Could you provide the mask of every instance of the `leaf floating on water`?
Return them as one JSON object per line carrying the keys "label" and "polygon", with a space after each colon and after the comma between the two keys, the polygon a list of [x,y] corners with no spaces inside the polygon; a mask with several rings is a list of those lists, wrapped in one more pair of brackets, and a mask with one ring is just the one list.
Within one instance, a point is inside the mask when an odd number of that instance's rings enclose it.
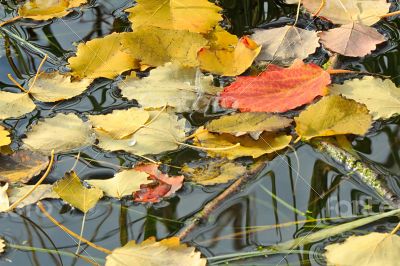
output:
{"label": "leaf floating on water", "polygon": [[259,43],[262,47],[261,51],[256,60],[261,60],[279,62],[285,65],[289,65],[293,63],[295,59],[306,59],[310,54],[314,53],[319,46],[319,38],[316,31],[311,31],[295,27],[296,26],[285,26],[283,27],[265,30],[256,30],[254,34],[251,36],[255,42]]}
{"label": "leaf floating on water", "polygon": [[317,65],[313,64],[304,64],[301,60],[297,60],[288,68],[283,68],[273,65],[269,65],[268,69],[263,72],[258,76],[254,77],[250,76],[241,76],[229,86],[225,88],[221,95],[220,103],[223,108],[236,108],[243,112],[284,112],[311,102],[318,96],[326,95],[327,91],[326,86],[331,82],[329,74]]}
{"label": "leaf floating on water", "polygon": [[332,51],[346,56],[355,57],[362,57],[368,54],[372,51],[376,49],[376,45],[386,41],[384,36],[375,29],[371,27],[355,23],[351,23],[342,26],[328,31],[321,32],[319,35],[321,38],[321,43],[327,48]]}
{"label": "leaf floating on water", "polygon": [[229,50],[233,51],[237,45],[239,40],[237,36],[230,33],[218,25],[212,31],[205,35],[206,38],[209,42],[208,46],[209,46],[211,50],[220,50],[222,49]]}
{"label": "leaf floating on water", "polygon": [[345,81],[343,85],[336,84],[332,85],[329,90],[331,94],[340,94],[348,99],[352,99],[360,103],[365,104],[372,115],[374,120],[381,119],[387,119],[395,115],[400,114],[400,91],[393,82],[389,79],[384,80],[368,76],[366,76],[361,79],[354,79]]}
{"label": "leaf floating on water", "polygon": [[0,238],[0,256],[3,252],[4,253],[6,246],[4,239]]}
{"label": "leaf floating on water", "polygon": [[326,251],[325,255],[329,265],[344,266],[350,265],[365,266],[378,266],[382,265],[389,266],[397,266],[399,263],[400,237],[398,235],[385,233],[378,233],[374,232],[363,236],[350,236],[344,243],[338,244],[332,244],[325,247]]}
{"label": "leaf floating on water", "polygon": [[26,183],[32,178],[40,174],[42,170],[46,169],[49,163],[48,157],[34,152],[21,150],[14,153],[10,155],[0,155],[0,182],[14,183],[18,182],[22,183]]}
{"label": "leaf floating on water", "polygon": [[89,123],[83,122],[80,118],[73,114],[58,114],[54,117],[45,119],[32,127],[32,130],[26,133],[27,138],[23,140],[24,147],[33,151],[37,151],[49,156],[54,148],[55,153],[70,151],[77,148],[90,145],[95,141],[93,132]]}
{"label": "leaf floating on water", "polygon": [[87,183],[102,190],[105,194],[105,195],[110,197],[121,198],[125,196],[131,195],[135,192],[140,190],[141,185],[143,185],[154,182],[152,180],[148,180],[149,175],[145,173],[134,170],[125,170],[116,174],[113,178],[102,180],[96,180],[92,179],[90,180],[86,180]]}
{"label": "leaf floating on water", "polygon": [[122,139],[134,133],[139,129],[142,128],[149,119],[150,115],[147,111],[137,108],[132,108],[125,110],[114,110],[112,113],[104,115],[92,115],[88,117],[90,121],[97,130],[103,131],[109,135],[113,138],[118,139]]}
{"label": "leaf floating on water", "polygon": [[167,1],[163,0],[137,0],[135,6],[124,11],[130,12],[129,19],[132,23],[132,25],[134,30],[142,26],[152,26],[164,29],[179,30],[187,30],[191,32],[204,33],[208,32],[222,20],[222,15],[218,13],[223,9],[206,0],[187,0],[183,1],[177,0],[171,0]]}
{"label": "leaf floating on water", "polygon": [[[58,194],[57,193],[53,191],[53,185],[45,184],[41,184],[33,190],[33,192],[19,204],[15,207],[18,208],[22,208],[29,205],[34,204],[43,199],[58,199],[60,198]],[[23,185],[25,186],[15,187],[11,187],[7,192],[9,196],[10,205],[18,201],[19,200],[30,191],[31,191],[34,186],[35,185]]]}
{"label": "leaf floating on water", "polygon": [[70,204],[74,207],[80,210],[85,213],[95,206],[99,200],[103,197],[103,190],[96,188],[86,188],[82,183],[80,179],[73,170],[72,172],[66,173],[65,176],[54,184],[53,189],[60,197],[62,199]]}
{"label": "leaf floating on water", "polygon": [[8,146],[11,142],[10,133],[2,126],[0,126],[0,157],[1,155],[1,151],[2,147]]}
{"label": "leaf floating on water", "polygon": [[20,7],[18,11],[19,15],[25,18],[28,18],[36,20],[47,20],[53,18],[60,18],[65,16],[72,12],[71,8],[79,7],[80,5],[85,4],[88,0],[28,0],[24,5]]}
{"label": "leaf floating on water", "polygon": [[7,192],[9,185],[8,183],[7,183],[2,186],[1,184],[0,187],[0,212],[3,212],[8,211],[10,204]]}
{"label": "leaf floating on water", "polygon": [[[58,72],[54,72],[52,73],[41,73],[36,80],[33,87],[30,89],[29,93],[36,99],[43,102],[55,102],[69,99],[79,95],[89,87],[93,80],[91,79],[83,79],[79,81],[72,81],[72,77],[67,75],[63,75]],[[33,79],[30,80],[30,86],[33,82]]]}
{"label": "leaf floating on water", "polygon": [[22,116],[33,111],[36,107],[36,106],[31,99],[28,93],[12,93],[8,92],[0,91],[0,119],[17,118]]}
{"label": "leaf floating on water", "polygon": [[366,134],[372,123],[372,119],[368,112],[368,109],[363,105],[352,100],[348,100],[338,95],[323,97],[320,101],[307,107],[307,109],[301,112],[299,116],[295,118],[296,124],[296,132],[302,139],[307,140],[316,137],[349,134],[362,135]]}
{"label": "leaf floating on water", "polygon": [[205,258],[201,258],[201,252],[196,251],[194,247],[189,247],[185,244],[181,244],[178,237],[172,237],[156,242],[155,238],[151,237],[139,244],[132,240],[122,247],[114,249],[111,255],[106,256],[106,266],[140,265],[141,266],[160,266],[164,265],[183,266],[205,266],[207,262]]}

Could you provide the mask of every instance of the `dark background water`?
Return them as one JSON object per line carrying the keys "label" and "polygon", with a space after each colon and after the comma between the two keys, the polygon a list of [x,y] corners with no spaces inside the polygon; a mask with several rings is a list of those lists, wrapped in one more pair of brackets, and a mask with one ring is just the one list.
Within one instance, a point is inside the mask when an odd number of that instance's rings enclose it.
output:
{"label": "dark background water", "polygon": [[[276,157],[244,187],[214,212],[208,221],[197,228],[187,239],[190,244],[195,246],[207,257],[254,250],[261,245],[270,245],[296,238],[316,229],[350,221],[352,216],[362,214],[368,208],[367,203],[373,198],[372,209],[376,208],[380,201],[374,192],[328,158],[304,144],[296,146],[296,153],[289,149]],[[154,205],[133,204],[129,201],[102,200],[86,217],[84,237],[109,249],[117,248],[130,240],[142,241],[152,235],[160,239],[174,235],[183,225],[184,221],[198,211],[226,187],[226,185],[205,188],[189,183],[174,197]],[[42,22],[23,20],[5,27],[12,32],[48,53],[50,58],[45,65],[45,70],[66,70],[66,59],[74,53],[76,43],[104,36],[113,32],[127,31],[130,27],[124,9],[132,5],[131,0],[97,0],[63,18]],[[2,122],[5,126],[12,129],[15,149],[31,124],[36,123],[40,118],[52,116],[57,113],[76,113],[81,116],[106,112],[116,108],[121,109],[136,105],[136,102],[122,99],[114,81],[99,79],[85,94],[55,105],[38,103],[38,109],[19,119],[9,119]],[[0,236],[15,244],[75,252],[77,245],[76,241],[49,222],[35,206],[30,206],[11,214],[0,214]],[[254,27],[268,28],[281,26],[294,22],[296,6],[286,5],[279,1],[247,0],[220,0],[219,4],[224,8],[225,22],[230,31],[238,35],[249,34]],[[395,119],[384,124],[379,122],[367,137],[351,139],[353,145],[361,157],[383,172],[397,176],[400,167],[399,148],[400,143],[399,120]],[[362,70],[389,76],[400,85],[400,19],[392,18],[378,23],[377,27],[390,41],[379,46],[373,54],[361,59],[340,58],[340,68]],[[9,72],[23,85],[34,75],[42,55],[16,40],[4,34],[0,65],[0,90],[19,92],[6,76]],[[76,170],[82,179],[109,178],[122,167],[129,167],[136,163],[136,157],[122,153],[106,153],[95,147],[83,148]],[[352,232],[347,233],[298,248],[303,252],[254,259],[240,265],[325,265],[322,254],[325,245],[342,240]],[[52,254],[8,249],[6,254],[0,258],[0,264],[27,265],[87,265],[85,261]],[[58,201],[45,201],[46,207],[57,220],[75,232],[79,232],[83,215]],[[75,163],[77,152],[58,155],[48,182],[61,178]],[[189,149],[182,149],[156,158],[172,165],[180,165],[184,162],[199,158],[199,154]],[[398,222],[398,218],[389,218],[358,229],[357,232],[372,231],[388,231]],[[300,27],[319,30],[325,29],[331,25],[318,19],[312,20],[306,15],[301,15],[299,22]],[[16,15],[16,1],[1,1],[0,18],[4,20]],[[327,52],[321,49],[309,59],[321,64],[327,59]],[[100,252],[83,245],[82,255],[105,258]],[[336,218],[315,223],[303,223],[307,215],[316,218]],[[400,194],[396,176],[391,179],[391,186]],[[297,221],[291,226],[279,228],[272,225]],[[273,193],[288,204],[283,204],[270,194]],[[392,4],[392,10],[399,10],[399,4]],[[314,251],[313,255],[308,255],[306,251]],[[200,123],[194,118],[193,123]]]}

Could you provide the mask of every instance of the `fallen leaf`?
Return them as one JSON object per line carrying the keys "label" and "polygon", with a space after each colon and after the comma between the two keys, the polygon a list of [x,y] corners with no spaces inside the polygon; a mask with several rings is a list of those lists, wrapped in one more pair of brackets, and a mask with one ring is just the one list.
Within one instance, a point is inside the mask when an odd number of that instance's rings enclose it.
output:
{"label": "fallen leaf", "polygon": [[0,185],[0,212],[4,212],[8,210],[10,205],[9,199],[8,197],[7,190],[9,186],[8,182],[3,185]]}
{"label": "fallen leaf", "polygon": [[[36,99],[43,102],[55,102],[72,98],[80,94],[87,89],[93,80],[91,79],[83,79],[79,81],[72,81],[72,77],[68,75],[63,75],[58,72],[48,73],[42,72],[38,77],[34,85],[30,90],[29,93]],[[34,79],[30,79],[30,85],[32,84]]]}
{"label": "fallen leaf", "polygon": [[168,63],[164,66],[151,70],[149,76],[141,79],[129,78],[120,84],[120,88],[124,97],[137,100],[140,105],[144,108],[160,108],[166,106],[174,107],[174,111],[179,112],[189,112],[195,108],[194,103],[196,102],[197,96],[201,93],[198,89],[198,86],[201,86],[206,94],[216,89],[212,84],[213,76],[200,76],[198,80],[200,84],[196,84],[197,74],[196,76],[197,70],[194,68],[182,67],[175,64]]}
{"label": "fallen leaf", "polygon": [[140,186],[146,184],[153,182],[148,179],[148,174],[134,170],[124,170],[114,175],[116,176],[112,178],[103,180],[93,180],[95,179],[88,180],[84,180],[92,186],[96,187],[100,189],[104,192],[106,196],[112,197],[119,198],[119,199],[125,196],[131,195],[135,192],[140,190]]}
{"label": "fallen leaf", "polygon": [[140,68],[138,62],[129,54],[122,50],[121,41],[122,33],[113,33],[102,38],[98,38],[78,45],[76,56],[68,59],[68,62],[72,70],[72,75],[79,78],[90,78],[92,79],[102,77],[112,79],[119,75],[123,72],[132,69]]}
{"label": "fallen leaf", "polygon": [[258,44],[248,37],[246,36],[240,39],[236,45],[235,49],[224,49],[202,48],[198,53],[198,59],[200,63],[200,69],[216,74],[226,76],[234,76],[239,75],[246,71],[252,64],[254,60],[260,52],[261,48]]}
{"label": "fallen leaf", "polygon": [[72,205],[74,207],[80,210],[85,213],[95,206],[99,200],[103,197],[103,191],[100,189],[94,187],[90,188],[86,188],[82,183],[80,179],[73,170],[72,172],[66,173],[64,177],[56,182],[53,187],[53,190],[58,194],[60,198]]}
{"label": "fallen leaf", "polygon": [[326,86],[331,82],[329,74],[317,65],[313,64],[305,64],[301,60],[297,60],[288,68],[282,68],[271,64],[267,69],[258,76],[241,76],[229,86],[225,88],[221,95],[220,103],[223,108],[236,108],[243,112],[284,112],[311,102],[318,96],[326,95],[327,91]]}
{"label": "fallen leaf", "polygon": [[31,99],[28,93],[12,93],[8,92],[0,91],[0,98],[2,99],[0,103],[0,119],[17,118],[28,113],[32,112],[36,107],[36,106]]}
{"label": "fallen leaf", "polygon": [[345,266],[349,265],[366,266],[378,266],[382,265],[389,266],[395,266],[399,264],[398,259],[399,261],[398,251],[400,248],[400,237],[395,234],[381,233],[373,232],[363,236],[350,236],[344,243],[338,244],[332,244],[325,247],[326,251],[325,255],[327,259],[328,265]]}
{"label": "fallen leaf", "polygon": [[239,40],[237,36],[230,33],[218,25],[210,32],[205,35],[206,39],[209,41],[208,46],[209,46],[211,50],[221,50],[219,49],[231,50],[233,51],[238,43]]}
{"label": "fallen leaf", "polygon": [[167,1],[163,0],[137,0],[135,6],[124,11],[130,12],[129,19],[132,23],[134,30],[142,26],[152,26],[165,29],[180,30],[186,30],[199,33],[205,33],[209,31],[221,21],[223,17],[219,13],[222,9],[214,4],[206,0],[187,0],[183,1],[179,0],[171,0]]}
{"label": "fallen leaf", "polygon": [[[374,24],[379,21],[381,16],[389,12],[390,3],[385,0],[340,0],[338,1],[326,1],[322,9],[319,13],[319,17],[325,18],[331,21],[335,24],[346,24],[354,22],[361,24],[368,25],[368,26]],[[309,12],[313,14],[319,10],[321,5],[321,0],[303,0],[302,3],[303,5]]]}
{"label": "fallen leaf", "polygon": [[262,46],[261,52],[255,60],[263,60],[267,61],[280,62],[281,64],[288,65],[292,64],[295,59],[304,59],[314,52],[320,46],[319,42],[319,38],[316,31],[311,31],[292,26],[285,26],[283,27],[265,30],[256,30],[254,34],[250,36],[253,40]]}
{"label": "fallen leaf", "polygon": [[[261,134],[260,139],[256,141],[247,135],[239,137],[236,137],[229,134],[213,134],[201,127],[195,132],[194,144],[200,147],[207,148],[208,155],[212,157],[225,157],[232,160],[244,156],[250,156],[254,158],[257,158],[264,154],[272,153],[285,148],[290,144],[292,137],[283,134],[267,133]],[[240,146],[232,147],[238,144],[239,142]]]}
{"label": "fallen leaf", "polygon": [[94,142],[94,136],[90,124],[82,121],[79,117],[74,114],[58,114],[54,117],[45,119],[32,127],[32,129],[26,133],[26,137],[23,141],[24,145],[23,147],[31,150],[40,152],[48,156],[54,148],[55,153],[70,151],[77,148],[90,145]]}
{"label": "fallen leaf", "polygon": [[184,176],[173,176],[171,177],[163,173],[157,168],[160,167],[156,164],[143,164],[134,167],[134,170],[148,174],[150,179],[154,180],[155,182],[148,184],[142,184],[141,189],[133,194],[134,201],[139,202],[158,202],[165,198],[170,196],[182,187],[184,179]]}
{"label": "fallen leaf", "polygon": [[139,128],[143,127],[148,120],[150,116],[149,112],[138,108],[130,108],[126,110],[114,110],[112,113],[104,115],[92,115],[88,117],[93,126],[98,130],[102,130],[113,138],[117,139],[121,139],[130,135],[137,131]]}
{"label": "fallen leaf", "polygon": [[205,258],[201,258],[201,253],[196,251],[194,247],[189,247],[185,244],[181,244],[179,237],[172,237],[156,242],[155,237],[151,237],[146,240],[139,244],[138,244],[133,240],[129,242],[124,246],[113,250],[111,254],[106,257],[106,266],[117,266],[130,265],[151,266],[168,265],[179,266],[205,266],[207,262]]}
{"label": "fallen leaf", "polygon": [[25,18],[28,18],[36,20],[47,20],[55,17],[60,18],[65,16],[72,12],[71,8],[79,7],[81,5],[87,2],[87,0],[28,0],[24,5],[20,7],[18,11],[19,15]]}
{"label": "fallen leaf", "polygon": [[11,144],[11,139],[9,135],[11,134],[2,126],[0,126],[0,148],[4,146],[6,146],[10,144]]}
{"label": "fallen leaf", "polygon": [[0,238],[0,254],[4,253],[6,246],[4,239]]}
{"label": "fallen leaf", "polygon": [[368,54],[372,51],[376,49],[376,45],[386,41],[384,36],[375,29],[371,27],[355,23],[350,23],[337,28],[322,32],[319,34],[321,43],[328,49],[332,51],[346,56],[355,57],[362,57]]}
{"label": "fallen leaf", "polygon": [[212,160],[205,163],[201,162],[195,162],[190,164],[186,164],[181,168],[182,173],[192,181],[204,185],[213,185],[217,184],[226,183],[243,175],[246,173],[246,167],[238,163],[232,162],[222,159]]}
{"label": "fallen leaf", "polygon": [[[33,191],[30,195],[17,205],[16,208],[22,208],[29,205],[34,204],[43,199],[58,199],[60,198],[57,193],[53,191],[53,185],[47,184],[42,184],[37,187]],[[9,188],[7,192],[9,197],[10,204],[12,204],[16,202],[21,198],[35,186],[33,185],[26,185],[18,187],[13,187]]]}
{"label": "fallen leaf", "polygon": [[287,127],[291,124],[293,120],[288,118],[273,114],[269,113],[236,113],[232,115],[227,115],[223,116],[218,119],[213,120],[206,126],[207,130],[211,132],[222,133],[227,133],[232,134],[236,136],[240,136],[249,133],[253,138],[258,139],[258,135],[265,131],[276,131]]}
{"label": "fallen leaf", "polygon": [[21,150],[14,153],[10,155],[0,155],[0,182],[14,183],[18,182],[22,183],[26,183],[32,178],[38,175],[48,166],[49,162],[48,157],[34,152]]}
{"label": "fallen leaf", "polygon": [[307,109],[301,112],[299,116],[295,118],[297,134],[304,140],[308,140],[315,137],[322,136],[328,136],[348,134],[362,135],[366,134],[372,123],[371,115],[368,114],[368,109],[363,105],[352,100],[348,100],[338,95],[323,97],[320,101],[307,107]]}
{"label": "fallen leaf", "polygon": [[117,151],[121,150],[138,155],[155,154],[176,149],[180,146],[177,142],[183,141],[185,137],[185,131],[186,119],[179,119],[176,115],[165,112],[155,111],[149,111],[151,123],[135,132],[131,137],[123,139],[117,140],[113,138],[109,135],[101,131],[96,131],[96,134],[99,141],[98,146],[104,150],[113,151]]}

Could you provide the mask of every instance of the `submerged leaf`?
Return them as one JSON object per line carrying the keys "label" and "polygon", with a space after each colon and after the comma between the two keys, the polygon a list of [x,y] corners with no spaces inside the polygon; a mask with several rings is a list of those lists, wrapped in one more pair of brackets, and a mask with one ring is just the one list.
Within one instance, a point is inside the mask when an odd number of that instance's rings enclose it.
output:
{"label": "submerged leaf", "polygon": [[70,204],[74,207],[80,210],[85,213],[95,206],[99,200],[103,197],[103,193],[101,189],[95,188],[86,188],[81,182],[79,178],[73,170],[72,172],[66,173],[65,176],[54,184],[53,189],[60,197],[62,199]]}
{"label": "submerged leaf", "polygon": [[36,107],[36,106],[31,99],[28,93],[12,93],[8,92],[0,91],[0,99],[1,97],[0,106],[0,119],[17,118],[28,113],[32,112]]}
{"label": "submerged leaf", "polygon": [[72,12],[71,8],[79,7],[81,5],[87,2],[87,0],[28,0],[24,5],[20,7],[18,11],[19,15],[25,18],[28,18],[36,20],[46,20],[57,17],[59,18],[67,15]]}
{"label": "submerged leaf", "polygon": [[139,244],[132,240],[122,247],[115,249],[111,254],[106,257],[106,266],[138,265],[143,266],[169,265],[178,266],[205,266],[207,261],[201,257],[201,253],[196,251],[194,247],[189,247],[185,244],[181,244],[179,237],[173,237],[162,240],[160,242],[156,242],[155,238],[151,237]]}
{"label": "submerged leaf", "polygon": [[320,136],[327,136],[347,134],[351,134],[362,135],[366,134],[372,123],[371,115],[368,114],[368,109],[363,105],[352,100],[348,100],[337,95],[323,97],[320,101],[307,107],[307,109],[301,112],[299,116],[295,118],[296,124],[296,132],[302,139],[307,140]]}
{"label": "submerged leaf", "polygon": [[[18,208],[22,208],[29,205],[34,204],[43,199],[58,199],[60,198],[57,193],[56,194],[53,190],[53,185],[45,184],[41,184],[33,190],[33,192],[26,198],[15,207]],[[19,187],[15,187],[9,188],[7,192],[9,196],[10,204],[12,204],[18,201],[19,200],[35,186],[33,185],[26,185]]]}

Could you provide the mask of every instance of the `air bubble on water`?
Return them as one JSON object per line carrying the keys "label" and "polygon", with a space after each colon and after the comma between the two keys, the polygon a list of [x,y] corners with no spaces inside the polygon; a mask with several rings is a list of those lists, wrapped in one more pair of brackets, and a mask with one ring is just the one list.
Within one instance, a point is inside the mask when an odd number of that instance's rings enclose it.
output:
{"label": "air bubble on water", "polygon": [[137,141],[135,139],[131,139],[128,143],[128,146],[132,146],[136,145]]}

